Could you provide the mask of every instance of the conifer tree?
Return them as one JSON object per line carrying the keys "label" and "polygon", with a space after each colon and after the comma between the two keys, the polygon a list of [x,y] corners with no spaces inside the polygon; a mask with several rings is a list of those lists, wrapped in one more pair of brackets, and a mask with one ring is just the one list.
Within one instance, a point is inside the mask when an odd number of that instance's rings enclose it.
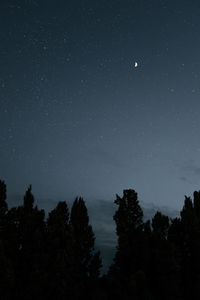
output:
{"label": "conifer tree", "polygon": [[146,239],[147,231],[144,230],[143,217],[143,212],[140,206],[135,190],[130,189],[123,191],[123,196],[122,198],[116,195],[115,203],[119,206],[114,216],[114,219],[116,223],[116,230],[118,237],[118,244],[116,254],[114,260],[114,264],[111,266],[109,275],[113,281],[113,278],[118,289],[118,293],[114,296],[118,298],[125,297],[140,297],[147,292],[146,285],[146,272],[144,264],[145,258]]}
{"label": "conifer tree", "polygon": [[182,291],[184,299],[199,298],[200,296],[200,290],[199,286],[200,278],[200,258],[199,254],[200,244],[200,216],[199,212],[200,204],[200,192],[195,191],[193,200],[189,197],[185,197],[185,200],[183,208],[181,212],[181,257],[181,263],[182,285]]}
{"label": "conifer tree", "polygon": [[17,275],[17,285],[18,293],[16,297],[24,299],[34,299],[36,295],[42,297],[43,293],[42,284],[43,286],[43,279],[45,276],[44,264],[45,250],[45,226],[44,217],[45,215],[44,210],[39,210],[37,206],[33,207],[34,201],[34,197],[32,193],[32,188],[30,185],[25,194],[23,206],[18,207],[16,212],[17,214],[17,221],[18,249],[18,260],[16,269]]}
{"label": "conifer tree", "polygon": [[9,248],[8,223],[7,225],[7,222],[8,206],[6,200],[6,185],[4,181],[0,180],[0,295],[1,299],[9,299],[9,297],[12,297],[12,293],[14,285],[14,282],[15,278],[13,265],[8,252]]}
{"label": "conifer tree", "polygon": [[151,253],[150,261],[149,280],[152,292],[154,298],[158,300],[161,298],[166,300],[179,299],[179,290],[178,292],[179,284],[179,269],[177,268],[175,252],[173,247],[168,239],[168,233],[170,226],[169,217],[164,215],[160,212],[157,212],[152,220],[152,233],[150,247],[149,249]]}
{"label": "conifer tree", "polygon": [[76,284],[81,288],[77,291],[76,298],[78,298],[82,295],[80,294],[85,292],[88,286],[89,279],[97,279],[99,275],[99,271],[101,267],[101,261],[99,252],[95,253],[94,248],[95,237],[93,232],[92,227],[89,223],[89,219],[87,209],[84,201],[82,197],[76,198],[72,206],[71,210],[70,221],[72,228],[73,239],[73,243],[75,259],[74,271]]}
{"label": "conifer tree", "polygon": [[47,288],[47,292],[48,296],[57,299],[66,299],[66,297],[70,299],[73,297],[72,292],[73,275],[72,268],[74,263],[73,254],[72,243],[71,228],[69,224],[69,212],[67,204],[63,201],[58,203],[55,209],[50,212],[47,221],[47,231],[48,235],[47,250],[48,255],[47,256],[48,263],[47,270],[48,277]]}
{"label": "conifer tree", "polygon": [[156,235],[161,239],[166,239],[167,237],[169,226],[169,217],[164,215],[161,212],[157,212],[153,218],[152,221],[152,227],[154,235]]}

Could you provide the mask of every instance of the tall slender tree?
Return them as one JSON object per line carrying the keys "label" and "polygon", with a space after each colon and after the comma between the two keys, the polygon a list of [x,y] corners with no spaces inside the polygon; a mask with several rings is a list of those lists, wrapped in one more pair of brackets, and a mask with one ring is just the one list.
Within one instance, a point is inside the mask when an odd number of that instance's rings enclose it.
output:
{"label": "tall slender tree", "polygon": [[[101,265],[100,253],[94,251],[94,246],[95,238],[94,233],[92,227],[89,223],[89,218],[86,206],[84,201],[82,197],[76,198],[73,204],[71,209],[70,222],[72,227],[73,241],[75,260],[74,270],[75,272],[75,281],[79,288],[77,291],[76,298],[80,298],[82,292],[83,294],[88,288],[89,279],[93,280],[98,278]],[[90,289],[92,292],[92,285]]]}
{"label": "tall slender tree", "polygon": [[116,223],[116,230],[118,237],[118,242],[117,249],[113,264],[110,269],[109,275],[117,284],[118,289],[116,297],[134,297],[139,298],[143,297],[143,294],[147,292],[146,283],[145,256],[147,228],[149,226],[143,224],[143,212],[139,204],[138,198],[135,190],[130,189],[123,191],[123,196],[122,198],[116,195],[115,203],[119,206],[114,216],[114,219]]}
{"label": "tall slender tree", "polygon": [[164,215],[160,212],[157,212],[152,220],[152,230],[151,241],[150,245],[149,250],[151,254],[150,258],[150,262],[149,279],[151,289],[154,299],[160,300],[160,298],[168,300],[179,299],[180,294],[178,290],[179,286],[179,269],[176,263],[176,257],[175,252],[173,247],[168,239],[168,233],[170,226],[169,217]]}
{"label": "tall slender tree", "polygon": [[13,264],[8,254],[9,239],[8,234],[8,226],[7,222],[8,206],[6,200],[7,195],[6,190],[6,185],[4,181],[0,180],[0,292],[1,298],[6,300],[12,297],[12,292],[13,290],[15,277],[14,272]]}
{"label": "tall slender tree", "polygon": [[74,262],[74,257],[73,253],[72,242],[71,227],[69,223],[69,212],[67,204],[63,201],[58,203],[55,209],[50,212],[47,221],[47,225],[48,241],[47,243],[48,247],[47,251],[48,255],[48,264],[47,268],[48,280],[47,294],[51,297],[58,299],[65,299],[67,298],[72,299],[72,286],[73,280],[72,276],[73,274],[72,270]]}
{"label": "tall slender tree", "polygon": [[197,297],[198,299],[200,296],[200,290],[199,286],[200,278],[200,258],[199,256],[200,242],[200,192],[195,191],[193,200],[189,197],[185,197],[185,200],[183,208],[181,212],[181,217],[180,221],[181,227],[181,235],[180,233],[181,241],[181,265],[182,283],[183,295],[184,299],[189,299]]}
{"label": "tall slender tree", "polygon": [[44,210],[39,210],[36,205],[34,208],[34,197],[32,193],[32,188],[30,185],[25,194],[23,206],[17,207],[17,218],[18,250],[17,277],[17,288],[18,292],[16,297],[24,299],[35,299],[36,295],[42,297],[43,293],[42,284],[45,272],[43,263],[45,255],[45,223],[44,219],[45,215]]}

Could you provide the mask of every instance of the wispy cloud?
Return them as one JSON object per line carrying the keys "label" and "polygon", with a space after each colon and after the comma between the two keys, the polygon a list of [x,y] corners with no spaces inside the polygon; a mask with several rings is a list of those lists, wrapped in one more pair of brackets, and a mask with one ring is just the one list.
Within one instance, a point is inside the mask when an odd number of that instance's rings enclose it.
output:
{"label": "wispy cloud", "polygon": [[196,163],[194,159],[190,159],[190,160],[179,163],[178,167],[180,172],[181,172],[181,176],[179,178],[181,181],[191,183],[189,184],[194,184],[194,180],[199,179],[200,173],[200,167],[199,163]]}

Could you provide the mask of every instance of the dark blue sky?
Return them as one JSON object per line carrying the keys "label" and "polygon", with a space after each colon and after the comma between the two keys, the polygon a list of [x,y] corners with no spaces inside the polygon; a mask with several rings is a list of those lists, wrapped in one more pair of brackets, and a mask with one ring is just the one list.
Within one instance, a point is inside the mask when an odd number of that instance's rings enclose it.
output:
{"label": "dark blue sky", "polygon": [[[37,198],[64,199],[81,195],[86,199],[98,199],[113,200],[115,193],[121,194],[124,188],[134,188],[142,201],[178,208],[182,206],[185,194],[189,195],[196,189],[200,189],[200,120],[199,116],[200,106],[200,1],[113,0],[109,1],[101,0],[75,1],[1,0],[0,7],[0,177],[7,182],[9,194],[23,194],[28,184],[32,183],[33,191]],[[138,62],[138,68],[134,68],[134,62]]]}

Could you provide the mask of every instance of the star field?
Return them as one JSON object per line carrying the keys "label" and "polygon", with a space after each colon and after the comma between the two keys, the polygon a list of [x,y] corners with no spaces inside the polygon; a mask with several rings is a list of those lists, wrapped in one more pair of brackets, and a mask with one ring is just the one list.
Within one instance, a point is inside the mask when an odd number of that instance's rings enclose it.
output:
{"label": "star field", "polygon": [[[126,188],[135,188],[144,201],[176,207],[181,207],[185,194],[190,194],[195,189],[199,189],[200,148],[199,135],[200,121],[199,117],[200,75],[200,62],[199,58],[200,46],[200,23],[199,19],[200,5],[197,1],[188,2],[131,0],[119,1],[70,1],[8,0],[1,1],[0,8],[1,41],[0,54],[0,175],[7,183],[12,194],[23,193],[27,185],[32,183],[37,196],[57,199],[81,195],[86,198],[99,198],[111,200],[115,193],[119,193]],[[134,62],[138,62],[138,67],[134,68]]]}

